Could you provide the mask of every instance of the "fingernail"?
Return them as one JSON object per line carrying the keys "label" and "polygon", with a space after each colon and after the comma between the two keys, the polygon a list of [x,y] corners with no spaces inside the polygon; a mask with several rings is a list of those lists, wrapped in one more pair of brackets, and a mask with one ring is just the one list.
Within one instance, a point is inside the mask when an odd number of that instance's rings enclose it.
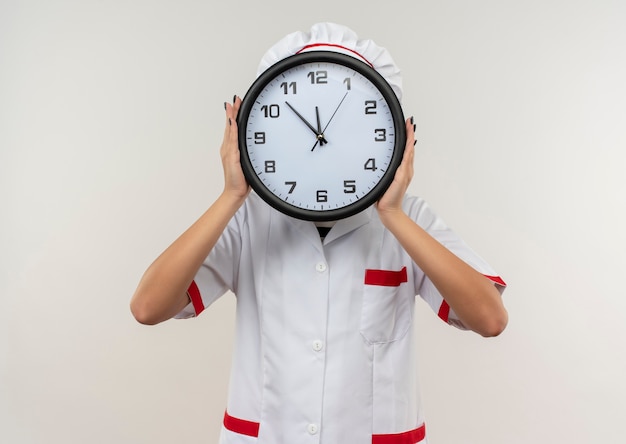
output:
{"label": "fingernail", "polygon": [[410,121],[411,124],[414,124],[414,116],[411,116]]}
{"label": "fingernail", "polygon": [[237,96],[238,95],[234,95],[233,98],[233,105],[235,103]]}
{"label": "fingernail", "polygon": [[415,146],[417,142],[417,140],[414,140],[413,146],[414,145]]}
{"label": "fingernail", "polygon": [[232,124],[231,118],[228,119],[229,125],[230,127]]}
{"label": "fingernail", "polygon": [[227,106],[227,102],[224,102],[224,108],[226,111]]}

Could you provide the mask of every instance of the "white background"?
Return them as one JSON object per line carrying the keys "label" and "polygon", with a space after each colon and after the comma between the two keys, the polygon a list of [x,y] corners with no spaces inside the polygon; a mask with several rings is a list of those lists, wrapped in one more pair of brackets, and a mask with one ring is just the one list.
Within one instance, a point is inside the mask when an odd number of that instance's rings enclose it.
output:
{"label": "white background", "polygon": [[412,193],[424,196],[442,217],[497,269],[509,285],[504,297],[511,316],[508,329],[497,339],[485,339],[444,326],[423,303],[417,307],[421,383],[431,443],[622,443],[626,408],[626,292],[621,281],[625,274],[626,178],[626,3],[620,0],[331,1],[192,1],[0,0],[0,443],[210,443],[216,440],[225,405],[233,327],[233,296],[227,295],[194,321],[170,321],[156,327],[139,326],[131,317],[127,304],[143,271],[158,254],[206,209],[223,187],[218,150],[224,125],[223,102],[248,90],[264,50],[291,31],[308,29],[316,21],[336,21],[388,48],[404,73],[404,114],[416,116],[418,140]]}

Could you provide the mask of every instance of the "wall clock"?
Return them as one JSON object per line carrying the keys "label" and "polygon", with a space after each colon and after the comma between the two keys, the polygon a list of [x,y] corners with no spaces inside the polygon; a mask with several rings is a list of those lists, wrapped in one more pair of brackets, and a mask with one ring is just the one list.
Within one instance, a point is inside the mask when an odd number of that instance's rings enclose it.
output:
{"label": "wall clock", "polygon": [[257,78],[244,97],[237,116],[242,169],[249,184],[269,205],[290,216],[311,221],[331,221],[349,217],[367,208],[379,199],[392,181],[403,154],[406,138],[405,122],[400,103],[389,84],[369,65],[349,55],[330,51],[310,51],[290,56],[274,64]]}

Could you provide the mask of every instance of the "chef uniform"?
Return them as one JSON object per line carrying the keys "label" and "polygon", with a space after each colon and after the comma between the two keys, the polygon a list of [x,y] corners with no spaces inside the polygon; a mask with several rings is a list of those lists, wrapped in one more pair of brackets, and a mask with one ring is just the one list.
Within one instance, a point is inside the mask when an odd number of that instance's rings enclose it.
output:
{"label": "chef uniform", "polygon": [[[237,299],[235,344],[228,400],[219,443],[298,444],[405,444],[426,443],[424,418],[419,399],[413,326],[416,295],[424,299],[442,320],[461,328],[465,328],[434,286],[380,221],[374,207],[336,222],[322,240],[314,223],[293,218],[278,212],[252,192],[231,221],[197,273],[188,291],[191,302],[176,318],[195,317],[224,293],[232,290]],[[309,47],[328,49],[357,54],[381,72],[400,96],[401,92],[399,73],[387,51],[368,40],[358,40],[352,31],[337,24],[316,24],[309,33],[293,33],[269,50],[261,63],[260,72],[280,59]],[[484,260],[477,255],[419,198],[406,196],[403,203],[404,211],[433,237],[501,288],[505,284]]]}

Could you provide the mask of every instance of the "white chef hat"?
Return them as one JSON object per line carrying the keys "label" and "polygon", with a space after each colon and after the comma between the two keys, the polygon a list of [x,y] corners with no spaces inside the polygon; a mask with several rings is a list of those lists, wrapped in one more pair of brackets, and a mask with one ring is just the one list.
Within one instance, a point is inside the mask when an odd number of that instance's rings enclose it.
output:
{"label": "white chef hat", "polygon": [[299,53],[314,50],[322,50],[338,52],[352,56],[364,62],[372,67],[389,83],[399,100],[402,98],[402,80],[399,68],[395,64],[389,52],[384,48],[377,45],[371,40],[359,39],[355,32],[345,26],[332,23],[317,23],[312,26],[309,32],[297,31],[286,36],[270,48],[262,58],[257,71],[257,76],[282,59]]}

